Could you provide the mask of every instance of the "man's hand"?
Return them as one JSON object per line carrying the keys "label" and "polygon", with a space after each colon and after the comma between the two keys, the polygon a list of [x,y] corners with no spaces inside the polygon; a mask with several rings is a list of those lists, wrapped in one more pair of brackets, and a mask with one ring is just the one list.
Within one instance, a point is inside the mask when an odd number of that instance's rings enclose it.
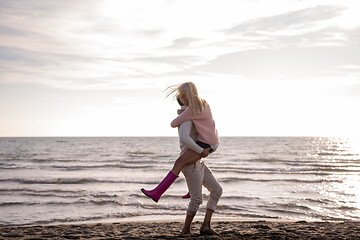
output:
{"label": "man's hand", "polygon": [[201,157],[206,158],[209,154],[209,152],[211,148],[206,148],[206,150],[205,148],[201,154],[200,153]]}

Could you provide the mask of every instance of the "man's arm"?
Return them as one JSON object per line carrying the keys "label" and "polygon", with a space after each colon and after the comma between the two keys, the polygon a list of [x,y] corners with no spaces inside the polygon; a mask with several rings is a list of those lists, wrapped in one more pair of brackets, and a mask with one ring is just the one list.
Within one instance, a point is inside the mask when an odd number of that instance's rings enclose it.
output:
{"label": "man's arm", "polygon": [[186,121],[179,126],[179,136],[180,142],[184,143],[186,146],[188,148],[200,154],[202,153],[204,149],[195,143],[194,139],[192,138],[191,137],[191,130],[193,126],[193,125],[192,121]]}

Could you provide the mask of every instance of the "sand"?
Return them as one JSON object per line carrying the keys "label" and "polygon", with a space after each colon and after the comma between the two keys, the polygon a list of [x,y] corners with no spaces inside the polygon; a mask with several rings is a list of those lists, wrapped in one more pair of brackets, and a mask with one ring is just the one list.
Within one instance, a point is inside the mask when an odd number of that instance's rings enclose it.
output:
{"label": "sand", "polygon": [[193,234],[190,236],[184,236],[180,234],[182,223],[178,222],[163,222],[109,223],[67,225],[45,226],[17,227],[0,227],[0,239],[101,239],[203,239],[310,239],[314,240],[333,239],[335,240],[348,239],[360,240],[360,222],[306,222],[304,221],[294,222],[240,221],[218,221],[212,223],[212,228],[220,234],[219,236],[204,236],[199,234],[200,222],[195,222],[192,227]]}

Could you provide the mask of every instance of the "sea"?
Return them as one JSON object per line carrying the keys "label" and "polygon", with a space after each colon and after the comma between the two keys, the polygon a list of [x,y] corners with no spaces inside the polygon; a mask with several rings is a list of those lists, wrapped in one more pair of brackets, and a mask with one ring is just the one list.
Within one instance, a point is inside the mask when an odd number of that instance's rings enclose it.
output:
{"label": "sea", "polygon": [[[185,178],[182,173],[157,204],[141,193],[140,188],[153,189],[170,170],[180,151],[178,137],[19,137],[0,138],[0,226],[23,225],[45,225],[83,223],[145,221],[184,220],[189,200],[180,197],[188,192]],[[219,149],[204,160],[224,190],[213,219],[228,220],[305,221],[360,221],[360,141],[349,138],[319,137],[222,137]],[[206,203],[210,193],[203,187],[203,202],[196,217],[200,219],[204,216]]]}

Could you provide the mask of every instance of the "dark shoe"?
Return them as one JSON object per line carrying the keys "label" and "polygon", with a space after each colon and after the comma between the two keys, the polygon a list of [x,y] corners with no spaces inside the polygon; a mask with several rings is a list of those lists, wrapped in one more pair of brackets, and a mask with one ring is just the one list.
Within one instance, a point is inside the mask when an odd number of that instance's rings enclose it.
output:
{"label": "dark shoe", "polygon": [[200,234],[203,235],[219,235],[219,234],[210,228],[205,228],[201,227],[200,230]]}

